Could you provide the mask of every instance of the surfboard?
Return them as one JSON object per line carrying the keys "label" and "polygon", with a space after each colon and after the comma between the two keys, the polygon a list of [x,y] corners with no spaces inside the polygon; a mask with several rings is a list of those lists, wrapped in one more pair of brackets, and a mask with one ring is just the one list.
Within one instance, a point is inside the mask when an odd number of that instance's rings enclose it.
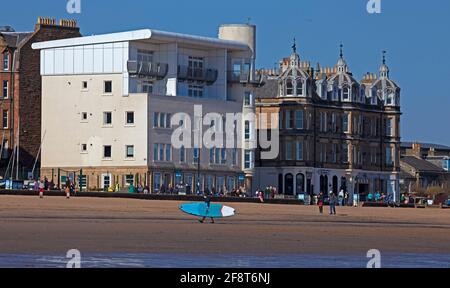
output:
{"label": "surfboard", "polygon": [[230,207],[219,204],[211,204],[208,210],[206,203],[202,202],[198,203],[193,203],[183,204],[179,207],[181,211],[187,214],[195,216],[213,218],[221,218],[230,217],[235,215],[235,209]]}

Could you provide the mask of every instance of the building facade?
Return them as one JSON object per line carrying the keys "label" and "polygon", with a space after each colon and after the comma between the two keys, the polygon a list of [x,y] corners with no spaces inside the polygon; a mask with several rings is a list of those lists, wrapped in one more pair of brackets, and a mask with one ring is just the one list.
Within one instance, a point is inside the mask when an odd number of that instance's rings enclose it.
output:
{"label": "building facade", "polygon": [[[400,149],[400,88],[389,78],[389,70],[384,57],[379,76],[368,74],[360,81],[355,80],[344,58],[342,51],[336,65],[332,68],[321,68],[318,63],[314,69],[308,61],[301,61],[294,43],[292,55],[282,60],[278,71],[260,71],[268,77],[266,85],[256,91],[256,114],[278,115],[278,123],[271,123],[266,129],[279,129],[279,156],[275,159],[262,159],[260,155],[263,150],[259,149],[256,158],[256,185],[260,188],[270,185],[278,188],[279,193],[292,197],[303,194],[312,195],[323,192],[327,195],[331,191],[337,193],[343,190],[352,196],[358,194],[362,200],[370,192],[378,191],[391,194],[398,200],[399,194]],[[258,127],[259,133],[264,128]]]}
{"label": "building facade", "polygon": [[[152,192],[166,192],[175,187],[185,187],[187,193],[197,191],[230,191],[239,186],[246,186],[249,175],[245,175],[245,160],[243,156],[249,153],[245,148],[246,143],[242,121],[236,123],[236,134],[233,139],[245,144],[236,148],[220,147],[209,147],[203,140],[201,147],[193,142],[210,130],[221,132],[223,128],[221,120],[229,113],[242,113],[253,108],[246,104],[253,96],[254,87],[260,85],[254,74],[255,48],[255,25],[225,25],[220,28],[219,38],[211,38],[146,29],[142,30],[39,43],[33,47],[41,51],[41,72],[43,84],[42,133],[46,135],[42,147],[42,174],[60,184],[66,176],[80,178],[81,186],[88,189],[104,189],[115,186],[148,185]],[[175,147],[172,137],[176,131],[185,126],[192,131],[190,145]],[[214,112],[216,117],[212,120],[203,117]],[[184,113],[183,119],[178,117],[180,112]]]}
{"label": "building facade", "polygon": [[79,37],[80,33],[75,21],[69,20],[61,20],[57,24],[55,19],[44,18],[40,17],[37,22],[33,32],[15,32],[13,28],[9,27],[0,28],[0,55],[2,60],[0,70],[0,82],[2,89],[0,96],[0,103],[1,123],[0,132],[1,142],[0,177],[26,179],[35,166],[39,171],[39,150],[42,138],[41,131],[41,88],[40,65],[40,56],[39,51],[32,50],[31,45],[36,42],[66,38]]}

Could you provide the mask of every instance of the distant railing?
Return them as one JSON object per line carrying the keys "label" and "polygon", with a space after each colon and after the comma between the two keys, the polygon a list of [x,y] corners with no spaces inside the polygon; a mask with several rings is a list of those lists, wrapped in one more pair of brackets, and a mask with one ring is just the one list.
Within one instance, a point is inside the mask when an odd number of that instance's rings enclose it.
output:
{"label": "distant railing", "polygon": [[134,61],[132,60],[127,63],[128,72],[131,77],[142,77],[155,78],[159,80],[163,79],[167,76],[168,72],[168,64],[162,63],[158,63],[139,61]]}
{"label": "distant railing", "polygon": [[205,82],[207,85],[211,85],[215,83],[217,81],[218,75],[218,70],[216,69],[206,68],[208,69],[202,68],[194,68],[192,67],[179,65],[178,68],[178,79],[182,81],[186,80],[191,81]]}
{"label": "distant railing", "polygon": [[231,70],[233,71],[228,71],[228,82],[231,83],[235,83],[248,84],[260,86],[264,85],[264,83],[262,75],[260,74],[251,73],[250,71],[246,70]]}

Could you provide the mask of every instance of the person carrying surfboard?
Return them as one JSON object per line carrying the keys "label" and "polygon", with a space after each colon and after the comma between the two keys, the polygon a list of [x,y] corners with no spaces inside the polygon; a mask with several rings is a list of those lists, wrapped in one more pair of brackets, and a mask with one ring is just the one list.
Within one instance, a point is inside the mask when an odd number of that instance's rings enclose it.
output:
{"label": "person carrying surfboard", "polygon": [[[209,212],[209,210],[211,206],[211,197],[209,193],[207,192],[205,192],[204,197],[204,201],[205,203],[207,208],[206,213],[207,215]],[[204,223],[207,217],[206,216],[199,220],[200,223]],[[215,222],[213,217],[209,217],[211,218],[211,223],[213,223],[214,224]]]}

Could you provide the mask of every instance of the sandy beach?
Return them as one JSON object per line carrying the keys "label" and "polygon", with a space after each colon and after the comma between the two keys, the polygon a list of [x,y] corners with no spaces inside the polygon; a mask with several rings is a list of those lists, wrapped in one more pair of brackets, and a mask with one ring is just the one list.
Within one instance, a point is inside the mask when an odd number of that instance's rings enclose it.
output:
{"label": "sandy beach", "polygon": [[338,208],[338,216],[319,215],[317,207],[284,205],[273,205],[238,203],[228,204],[237,209],[237,215],[232,218],[218,220],[216,224],[199,224],[194,217],[183,214],[178,208],[181,202],[88,198],[73,198],[69,200],[61,197],[48,197],[42,200],[37,197],[0,196],[0,254],[59,254],[71,249],[78,249],[86,253],[186,253],[190,254],[207,253],[269,255],[280,254],[364,254],[370,249],[378,249],[385,253],[450,253],[450,210],[436,209],[352,208],[353,207]]}

